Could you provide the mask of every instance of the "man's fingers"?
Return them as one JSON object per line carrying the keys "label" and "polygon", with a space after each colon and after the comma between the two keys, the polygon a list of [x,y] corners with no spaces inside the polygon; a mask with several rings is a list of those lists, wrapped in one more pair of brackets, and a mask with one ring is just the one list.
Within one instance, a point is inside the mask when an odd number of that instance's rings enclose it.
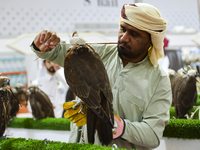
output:
{"label": "man's fingers", "polygon": [[45,43],[47,44],[48,42],[48,44],[51,49],[55,48],[56,45],[60,42],[60,38],[55,34],[57,33],[53,34],[51,38]]}
{"label": "man's fingers", "polygon": [[47,31],[45,30],[43,30],[40,34],[40,43],[43,43],[46,36]]}
{"label": "man's fingers", "polygon": [[51,36],[49,38],[46,42],[47,45],[55,46],[56,45],[60,42],[60,38],[57,36],[55,32],[52,32]]}
{"label": "man's fingers", "polygon": [[46,30],[44,30],[38,34],[34,40],[34,42],[37,48],[39,48],[42,52],[46,51],[50,51],[51,49],[55,48],[56,45],[60,42],[60,38],[57,36],[55,32],[53,32]]}
{"label": "man's fingers", "polygon": [[60,42],[60,38],[58,37],[57,37],[52,41],[50,42],[50,46],[55,46]]}
{"label": "man's fingers", "polygon": [[49,43],[47,41],[51,38],[52,34],[52,32],[50,31],[46,31],[45,37],[44,38],[43,43]]}
{"label": "man's fingers", "polygon": [[39,46],[40,51],[44,52],[49,51],[52,49],[53,48],[51,48],[43,43],[43,44]]}
{"label": "man's fingers", "polygon": [[39,34],[35,37],[34,41],[34,45],[35,43],[36,47],[39,47],[41,45],[40,40],[40,34]]}

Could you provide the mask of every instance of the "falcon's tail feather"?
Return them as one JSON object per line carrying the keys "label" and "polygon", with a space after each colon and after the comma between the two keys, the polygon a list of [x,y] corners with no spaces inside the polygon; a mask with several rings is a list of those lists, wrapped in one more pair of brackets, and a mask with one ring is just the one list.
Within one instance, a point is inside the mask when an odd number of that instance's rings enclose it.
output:
{"label": "falcon's tail feather", "polygon": [[[114,116],[113,112],[112,103],[109,103],[106,98],[104,94],[101,91],[100,93],[101,99],[101,103],[100,103],[102,107],[103,108],[102,113],[104,112],[105,114],[101,116],[104,116],[102,121],[102,117],[101,119],[100,117],[97,125],[97,129],[100,142],[101,140],[102,145],[106,145],[106,146],[110,144],[112,142],[113,138],[112,130],[114,121]],[[113,124],[112,122],[111,124],[110,117],[113,122]]]}
{"label": "falcon's tail feather", "polygon": [[97,123],[98,119],[97,120],[98,117],[97,116],[91,109],[87,108],[87,130],[88,138],[88,142],[94,144],[94,137]]}
{"label": "falcon's tail feather", "polygon": [[100,142],[103,143],[101,144],[107,146],[112,142],[113,138],[112,129],[111,125],[100,118],[90,109],[87,109],[87,128],[88,138],[88,142],[94,144],[94,139],[95,131],[97,130]]}
{"label": "falcon's tail feather", "polygon": [[108,104],[110,105],[110,113],[111,117],[110,115],[111,119],[112,129],[114,126],[114,117],[113,104],[112,103]]}
{"label": "falcon's tail feather", "polygon": [[97,125],[97,128],[99,139],[102,144],[103,145],[108,146],[110,143],[111,145],[111,143],[113,139],[112,129],[110,125],[104,121],[100,119]]}

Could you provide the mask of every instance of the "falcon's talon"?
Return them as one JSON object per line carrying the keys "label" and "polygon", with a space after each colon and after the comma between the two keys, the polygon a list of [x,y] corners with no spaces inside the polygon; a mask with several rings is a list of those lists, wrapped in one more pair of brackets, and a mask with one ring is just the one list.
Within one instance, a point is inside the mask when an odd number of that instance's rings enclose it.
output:
{"label": "falcon's talon", "polygon": [[82,112],[83,106],[81,102],[80,107],[80,111],[78,113],[84,114],[83,110]]}
{"label": "falcon's talon", "polygon": [[118,125],[116,121],[114,121],[114,125],[113,126],[112,131],[115,131],[117,129]]}
{"label": "falcon's talon", "polygon": [[80,100],[72,100],[72,102],[76,102],[76,104],[72,107],[75,111],[76,107],[77,106],[80,104],[80,106],[83,102]]}

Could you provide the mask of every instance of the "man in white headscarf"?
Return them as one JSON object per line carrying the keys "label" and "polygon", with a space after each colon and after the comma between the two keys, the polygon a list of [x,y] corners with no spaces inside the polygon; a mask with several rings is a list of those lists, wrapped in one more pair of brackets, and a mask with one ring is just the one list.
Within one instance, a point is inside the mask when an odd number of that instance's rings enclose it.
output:
{"label": "man in white headscarf", "polygon": [[[169,109],[171,105],[172,97],[170,81],[167,75],[159,65],[158,63],[158,59],[164,57],[163,44],[166,28],[166,22],[162,17],[159,11],[154,6],[143,3],[137,3],[130,5],[124,5],[121,12],[120,24],[120,28],[118,36],[119,45],[97,44],[93,44],[91,45],[100,56],[104,64],[108,74],[113,95],[113,107],[115,115],[116,128],[113,131],[113,141],[119,148],[146,150],[155,148],[159,146],[165,127],[169,121]],[[64,45],[56,45],[60,42],[60,38],[54,32],[46,31],[44,30],[36,36],[32,45],[33,51],[39,56],[46,59],[63,66],[66,52],[70,46]],[[87,127],[86,120],[81,126],[78,119],[71,124],[71,133],[69,141],[71,143],[88,143],[86,125]],[[97,133],[96,133],[94,144],[100,144]],[[68,103],[66,101],[64,108],[68,110],[67,112],[70,113],[71,109],[66,107]],[[76,114],[71,117],[76,120],[76,115]],[[40,54],[44,51],[43,55]],[[78,111],[77,114],[81,115]]]}
{"label": "man in white headscarf", "polygon": [[[43,59],[44,60],[40,61],[43,66],[44,66],[45,71],[43,74],[42,71],[41,71],[43,67],[39,67],[38,74],[39,76],[39,72],[41,75],[33,81],[32,82],[31,84],[34,85],[38,86],[43,92],[47,94],[47,95],[50,99],[53,106],[54,113],[56,118],[62,118],[63,108],[63,104],[65,101],[67,91],[69,86],[68,85],[65,80],[64,73],[64,69],[58,65]],[[31,107],[29,102],[28,104],[28,108],[29,112],[32,112]]]}

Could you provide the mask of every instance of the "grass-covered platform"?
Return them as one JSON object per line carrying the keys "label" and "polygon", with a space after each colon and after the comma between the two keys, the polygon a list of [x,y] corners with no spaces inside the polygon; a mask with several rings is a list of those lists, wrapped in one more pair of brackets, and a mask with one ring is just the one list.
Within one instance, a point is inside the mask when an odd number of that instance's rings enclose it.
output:
{"label": "grass-covered platform", "polygon": [[[199,111],[198,109],[193,118],[193,120],[179,119],[170,119],[170,120],[164,131],[164,137],[184,138],[189,139],[200,139],[200,124],[199,115]],[[70,129],[70,121],[69,119],[61,118],[48,118],[37,120],[32,119],[34,118],[15,118],[10,122],[9,127],[14,128],[36,129],[45,130],[58,130],[69,131]],[[171,107],[170,110],[170,118],[174,118],[175,116],[175,111],[174,107]],[[199,107],[197,106],[193,108],[188,112],[189,117],[192,113],[193,112]]]}
{"label": "grass-covered platform", "polygon": [[[68,143],[56,142],[45,140],[35,140],[31,139],[27,140],[23,138],[8,138],[6,139],[1,139],[0,142],[0,149],[3,150],[112,150],[112,147],[107,147],[90,144],[84,144]],[[124,149],[119,149],[118,147],[118,150],[126,150]]]}
{"label": "grass-covered platform", "polygon": [[[77,150],[75,149],[86,150],[94,149],[97,150],[105,150],[112,149],[112,147],[106,147],[88,144],[76,144],[61,142],[42,140],[31,139],[27,140],[24,138],[9,138],[7,139],[1,139],[0,142],[0,149],[5,150],[13,150],[11,149],[20,150],[18,149],[35,150],[58,149]],[[189,110],[188,115],[191,116],[196,110],[196,112],[191,120],[183,119],[175,119],[175,108],[173,107],[170,108],[170,120],[164,131],[163,136],[163,137],[168,138],[187,139],[191,140],[196,139],[200,139],[200,127],[199,112],[198,108],[200,107],[200,98],[198,98],[197,102],[191,110]],[[70,131],[70,121],[69,119],[61,118],[48,118],[37,120],[32,119],[34,118],[14,118],[9,124],[9,128],[31,129],[46,130],[68,131]],[[122,149],[117,149],[120,150]]]}

